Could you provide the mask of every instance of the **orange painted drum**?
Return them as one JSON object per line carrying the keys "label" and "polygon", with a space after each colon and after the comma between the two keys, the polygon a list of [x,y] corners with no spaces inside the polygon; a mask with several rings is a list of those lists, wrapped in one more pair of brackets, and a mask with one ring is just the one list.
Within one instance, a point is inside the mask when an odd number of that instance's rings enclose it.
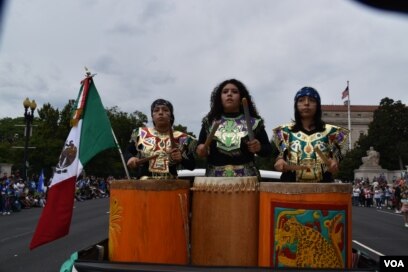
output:
{"label": "orange painted drum", "polygon": [[351,256],[352,252],[351,243],[351,194],[352,188],[350,184],[325,183],[301,183],[261,182],[260,191],[259,266],[271,266],[277,268],[289,267],[308,268],[351,268]]}
{"label": "orange painted drum", "polygon": [[192,200],[191,241],[191,263],[195,265],[222,266],[257,266],[258,258],[258,236],[259,190],[258,192],[259,183],[257,177],[196,177],[194,181]]}
{"label": "orange painted drum", "polygon": [[138,262],[172,264],[188,264],[188,256],[189,230],[188,223],[190,182],[182,180],[122,180],[112,182],[110,193],[109,241],[109,261]]}

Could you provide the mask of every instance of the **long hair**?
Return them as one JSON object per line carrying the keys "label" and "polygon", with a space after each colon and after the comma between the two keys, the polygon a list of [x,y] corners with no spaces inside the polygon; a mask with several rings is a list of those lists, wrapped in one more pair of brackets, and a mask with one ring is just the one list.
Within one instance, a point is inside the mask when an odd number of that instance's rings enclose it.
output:
{"label": "long hair", "polygon": [[325,123],[322,119],[322,114],[320,97],[315,89],[310,87],[304,87],[299,91],[295,97],[294,106],[295,118],[294,122],[294,126],[292,127],[292,131],[296,132],[303,129],[303,125],[302,125],[300,113],[297,107],[297,103],[299,98],[304,95],[299,96],[299,93],[303,91],[308,91],[312,90],[314,96],[308,95],[305,96],[309,96],[313,97],[317,94],[318,99],[316,99],[317,103],[316,110],[316,112],[313,119],[316,131],[324,131],[325,127]]}
{"label": "long hair", "polygon": [[[232,84],[237,87],[239,91],[241,99],[246,98],[247,99],[249,111],[251,116],[255,118],[260,118],[259,114],[248,90],[245,85],[241,82],[235,79],[229,79],[222,82],[212,90],[210,105],[210,110],[206,116],[203,121],[207,118],[210,124],[215,120],[219,120],[224,112],[221,99],[221,93],[224,87],[228,84]],[[239,111],[242,113],[244,112],[242,104],[241,103]]]}

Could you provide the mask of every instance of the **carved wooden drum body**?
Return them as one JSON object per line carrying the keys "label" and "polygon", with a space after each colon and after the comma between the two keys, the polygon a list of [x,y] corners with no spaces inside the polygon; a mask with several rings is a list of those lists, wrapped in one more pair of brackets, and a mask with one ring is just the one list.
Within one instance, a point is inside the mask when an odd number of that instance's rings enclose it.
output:
{"label": "carved wooden drum body", "polygon": [[234,177],[230,178],[218,177],[196,177],[194,181],[192,201],[191,246],[191,264],[198,265],[243,266],[256,266],[258,257],[258,234],[259,194],[258,190],[259,184],[257,177]]}
{"label": "carved wooden drum body", "polygon": [[351,268],[351,184],[319,183],[287,183],[275,182],[271,183],[261,182],[260,187],[260,197],[259,260],[259,266],[272,266],[278,268],[286,267],[325,268]]}
{"label": "carved wooden drum body", "polygon": [[179,180],[122,180],[111,183],[109,231],[109,261],[119,261],[176,264],[188,264],[188,252],[189,236],[188,217],[189,211],[188,206],[190,185],[189,181]]}

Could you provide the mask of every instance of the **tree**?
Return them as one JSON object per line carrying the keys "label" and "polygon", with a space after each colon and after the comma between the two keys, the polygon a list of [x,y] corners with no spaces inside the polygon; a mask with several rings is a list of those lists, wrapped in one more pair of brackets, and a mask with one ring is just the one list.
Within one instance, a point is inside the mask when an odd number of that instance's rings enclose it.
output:
{"label": "tree", "polygon": [[[33,133],[30,139],[30,145],[37,148],[29,150],[29,176],[38,175],[43,168],[46,177],[52,177],[52,170],[55,166],[71,128],[71,119],[75,100],[68,100],[67,104],[60,110],[47,103],[37,110],[37,114],[33,122]],[[0,119],[0,156],[1,162],[10,163],[14,165],[14,170],[18,169],[23,170],[23,149],[14,149],[13,146],[24,147],[24,139],[23,134],[24,128],[24,117],[17,118],[8,118]],[[121,151],[124,155],[129,144],[130,138],[133,130],[146,125],[148,121],[148,116],[138,110],[131,113],[123,112],[116,106],[106,109],[110,121]],[[85,167],[85,174],[103,177],[113,175],[117,177],[124,177],[125,173],[118,149],[111,149],[100,153],[91,160]],[[188,128],[179,124],[173,128],[187,133],[195,137],[193,133],[188,132]]]}
{"label": "tree", "polygon": [[371,146],[380,153],[380,164],[384,169],[393,170],[401,170],[405,169],[404,165],[408,164],[408,108],[398,100],[397,102],[387,97],[381,100],[379,107],[374,113],[373,121],[369,125],[368,134],[360,137],[356,144],[356,146],[351,152],[347,153],[345,160],[341,163],[341,167],[338,176],[352,180],[354,175],[352,171],[361,165],[361,158],[365,156],[366,152]]}
{"label": "tree", "polygon": [[183,126],[180,124],[176,125],[173,126],[173,130],[181,131],[182,132],[186,133],[195,138],[196,138],[196,136],[193,132],[189,132],[186,126]]}
{"label": "tree", "polygon": [[381,100],[379,108],[374,113],[374,117],[373,122],[369,125],[368,136],[361,139],[358,143],[363,150],[368,150],[372,146],[381,153],[380,163],[382,167],[391,170],[405,169],[404,165],[408,163],[408,108],[398,100],[397,102],[387,97]]}
{"label": "tree", "polygon": [[[138,127],[145,126],[148,120],[146,115],[138,111],[135,111],[130,114],[123,112],[116,106],[107,109],[107,113],[120,148],[122,153],[125,153],[130,140],[132,131]],[[120,176],[124,176],[125,172],[124,167],[121,160],[119,151],[116,149],[110,149],[102,152],[93,158],[87,165],[85,170],[88,175],[90,174],[102,176],[107,176],[111,175]]]}
{"label": "tree", "polygon": [[7,117],[0,120],[0,162],[5,163],[9,163],[23,167],[23,149],[18,149],[13,147],[24,147],[24,117],[15,118],[11,118]]}

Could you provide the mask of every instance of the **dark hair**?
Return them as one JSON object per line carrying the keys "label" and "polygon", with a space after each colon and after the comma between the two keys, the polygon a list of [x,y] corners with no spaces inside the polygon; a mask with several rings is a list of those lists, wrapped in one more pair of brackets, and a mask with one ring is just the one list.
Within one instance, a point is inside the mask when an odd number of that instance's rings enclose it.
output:
{"label": "dark hair", "polygon": [[301,120],[300,112],[299,111],[297,107],[297,103],[300,97],[307,96],[311,97],[316,99],[317,104],[315,116],[313,117],[315,128],[318,131],[323,131],[325,128],[325,123],[322,119],[322,115],[321,104],[320,96],[317,91],[314,88],[310,87],[304,87],[298,91],[295,96],[294,103],[294,109],[295,115],[294,126],[292,127],[292,131],[296,132],[302,129],[303,127]]}
{"label": "dark hair", "polygon": [[[214,89],[211,94],[210,110],[206,116],[210,124],[215,120],[221,119],[221,116],[224,112],[221,99],[221,93],[224,87],[228,84],[232,84],[237,87],[239,91],[241,99],[246,98],[247,99],[249,111],[251,116],[256,118],[260,118],[258,112],[249,92],[246,87],[243,83],[235,79],[229,79],[222,82],[217,86]],[[243,113],[243,108],[241,103],[240,108],[240,112]]]}
{"label": "dark hair", "polygon": [[[163,105],[168,107],[170,111],[171,115],[171,126],[173,126],[175,118],[174,117],[173,110],[173,106],[169,101],[162,99],[156,99],[151,105],[151,116],[153,116],[153,111],[156,106]],[[155,126],[154,120],[153,123]]]}

